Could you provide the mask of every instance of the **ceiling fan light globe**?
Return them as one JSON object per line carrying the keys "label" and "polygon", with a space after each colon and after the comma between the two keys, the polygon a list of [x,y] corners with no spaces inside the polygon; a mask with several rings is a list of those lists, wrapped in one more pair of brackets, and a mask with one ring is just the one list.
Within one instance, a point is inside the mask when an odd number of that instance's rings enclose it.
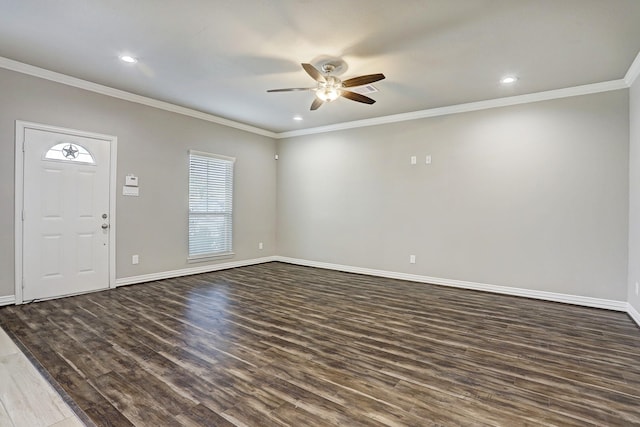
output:
{"label": "ceiling fan light globe", "polygon": [[319,88],[316,92],[316,96],[320,99],[325,102],[330,102],[336,99],[340,96],[340,94],[337,88],[333,87],[321,87],[323,88]]}

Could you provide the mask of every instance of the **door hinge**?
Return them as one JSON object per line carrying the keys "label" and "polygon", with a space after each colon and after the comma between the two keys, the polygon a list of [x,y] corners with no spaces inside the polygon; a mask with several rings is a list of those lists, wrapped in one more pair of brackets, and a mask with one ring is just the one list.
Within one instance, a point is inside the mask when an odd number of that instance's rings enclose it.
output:
{"label": "door hinge", "polygon": [[25,219],[25,213],[23,209],[21,217],[22,221],[26,220]]}

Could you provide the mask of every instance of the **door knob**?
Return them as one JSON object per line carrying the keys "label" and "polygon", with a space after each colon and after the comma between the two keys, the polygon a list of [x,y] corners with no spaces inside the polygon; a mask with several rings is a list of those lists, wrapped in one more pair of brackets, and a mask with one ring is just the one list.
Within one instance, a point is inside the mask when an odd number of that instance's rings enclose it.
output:
{"label": "door knob", "polygon": [[109,228],[109,225],[105,223],[103,223],[101,227],[102,229],[106,229]]}

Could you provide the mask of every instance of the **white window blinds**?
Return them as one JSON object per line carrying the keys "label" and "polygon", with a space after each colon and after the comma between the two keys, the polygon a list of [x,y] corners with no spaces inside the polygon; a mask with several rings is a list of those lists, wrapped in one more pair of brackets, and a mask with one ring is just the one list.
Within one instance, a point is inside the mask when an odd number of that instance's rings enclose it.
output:
{"label": "white window blinds", "polygon": [[189,259],[202,258],[232,254],[232,216],[233,170],[235,159],[201,152],[189,151],[189,157],[190,161],[189,166]]}

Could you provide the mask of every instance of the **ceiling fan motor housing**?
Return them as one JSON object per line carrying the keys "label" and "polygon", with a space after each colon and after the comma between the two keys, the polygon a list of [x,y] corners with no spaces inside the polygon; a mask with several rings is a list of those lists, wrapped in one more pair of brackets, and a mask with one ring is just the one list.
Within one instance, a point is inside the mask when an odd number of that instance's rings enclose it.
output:
{"label": "ceiling fan motor housing", "polygon": [[331,74],[335,76],[341,75],[347,71],[348,67],[345,61],[338,58],[325,57],[321,60],[314,63],[314,66],[326,74]]}

